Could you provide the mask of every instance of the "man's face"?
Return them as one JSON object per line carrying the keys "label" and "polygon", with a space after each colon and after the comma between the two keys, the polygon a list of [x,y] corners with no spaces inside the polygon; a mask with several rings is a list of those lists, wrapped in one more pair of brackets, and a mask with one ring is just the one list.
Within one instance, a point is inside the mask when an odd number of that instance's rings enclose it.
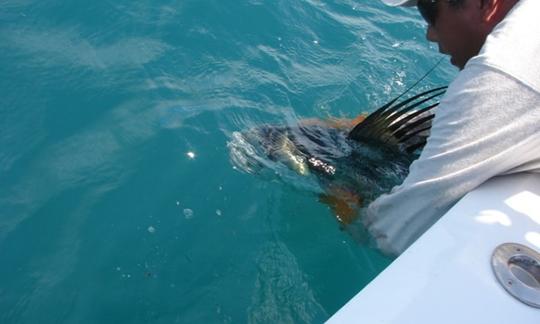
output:
{"label": "man's face", "polygon": [[438,44],[440,52],[451,56],[451,63],[461,69],[463,69],[468,60],[478,54],[485,41],[487,34],[482,23],[481,0],[463,0],[463,3],[458,5],[451,4],[446,0],[441,0],[437,2],[438,10],[437,18],[434,25],[429,25],[427,31],[427,39]]}

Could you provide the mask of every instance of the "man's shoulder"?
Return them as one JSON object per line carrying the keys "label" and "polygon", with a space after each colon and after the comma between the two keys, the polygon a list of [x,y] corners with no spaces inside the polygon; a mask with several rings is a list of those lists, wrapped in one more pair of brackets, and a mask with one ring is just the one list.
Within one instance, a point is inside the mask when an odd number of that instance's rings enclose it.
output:
{"label": "man's shoulder", "polygon": [[[495,68],[483,65],[471,65],[459,73],[457,77],[450,85],[437,110],[433,123],[431,134],[439,137],[442,141],[463,139],[463,145],[467,142],[497,131],[505,127],[534,129],[540,122],[540,112],[537,112],[537,108],[540,103],[540,92],[535,91],[519,80]],[[507,125],[512,121],[512,126]]]}
{"label": "man's shoulder", "polygon": [[470,60],[465,69],[475,66],[486,66],[500,71],[507,74],[529,86],[536,91],[540,93],[540,62],[537,58],[540,54],[540,37],[537,36],[540,29],[540,19],[537,18],[540,11],[540,1],[536,0],[520,0],[506,17],[493,31],[488,37],[479,55]]}

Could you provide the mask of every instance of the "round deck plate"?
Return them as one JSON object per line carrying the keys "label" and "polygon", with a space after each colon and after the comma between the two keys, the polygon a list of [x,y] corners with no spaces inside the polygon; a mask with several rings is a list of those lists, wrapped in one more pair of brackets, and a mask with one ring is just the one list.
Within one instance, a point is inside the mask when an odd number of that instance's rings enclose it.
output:
{"label": "round deck plate", "polygon": [[510,294],[522,302],[533,307],[540,308],[540,253],[524,245],[516,243],[505,243],[498,246],[493,253],[491,262],[493,271],[499,282],[505,289]]}

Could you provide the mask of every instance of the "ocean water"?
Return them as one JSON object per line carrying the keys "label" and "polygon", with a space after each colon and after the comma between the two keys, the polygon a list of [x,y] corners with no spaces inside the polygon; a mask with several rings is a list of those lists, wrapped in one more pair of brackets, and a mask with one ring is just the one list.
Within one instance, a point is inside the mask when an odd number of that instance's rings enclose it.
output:
{"label": "ocean water", "polygon": [[[436,49],[424,39],[425,26],[414,9],[387,8],[377,1],[325,0],[262,1],[168,0],[67,1],[3,0],[0,9],[0,323],[313,323],[325,321],[392,261],[367,242],[359,242],[341,228],[330,210],[312,192],[276,179],[260,177],[234,169],[227,146],[233,133],[268,123],[290,123],[303,118],[351,117],[373,110],[411,85],[441,58]],[[445,60],[418,88],[447,84],[455,72]]]}

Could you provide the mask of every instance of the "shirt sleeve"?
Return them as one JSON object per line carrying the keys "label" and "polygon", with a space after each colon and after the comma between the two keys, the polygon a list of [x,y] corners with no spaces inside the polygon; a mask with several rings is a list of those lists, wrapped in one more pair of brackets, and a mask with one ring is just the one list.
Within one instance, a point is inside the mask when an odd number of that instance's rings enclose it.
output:
{"label": "shirt sleeve", "polygon": [[400,254],[434,223],[464,195],[493,176],[511,173],[515,170],[525,171],[523,166],[538,167],[539,155],[538,151],[540,127],[540,103],[539,94],[513,78],[499,71],[485,66],[472,64],[462,71],[448,89],[438,108],[427,143],[420,157],[411,165],[409,174],[402,185],[393,188],[391,192],[381,196],[363,210],[363,221],[380,249],[389,254]]}

